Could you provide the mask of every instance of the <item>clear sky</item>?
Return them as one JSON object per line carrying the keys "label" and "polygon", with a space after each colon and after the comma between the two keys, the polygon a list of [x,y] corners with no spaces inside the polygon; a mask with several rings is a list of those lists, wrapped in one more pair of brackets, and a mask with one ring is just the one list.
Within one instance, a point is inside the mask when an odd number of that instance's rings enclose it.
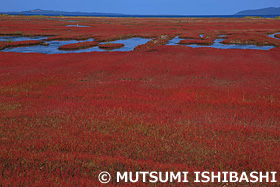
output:
{"label": "clear sky", "polygon": [[280,0],[0,0],[0,12],[11,11],[19,11],[35,9],[57,10],[66,11],[96,12],[109,13],[141,14],[161,14],[194,15],[224,15],[237,13],[238,11],[250,9],[255,9],[271,7],[280,7]]}

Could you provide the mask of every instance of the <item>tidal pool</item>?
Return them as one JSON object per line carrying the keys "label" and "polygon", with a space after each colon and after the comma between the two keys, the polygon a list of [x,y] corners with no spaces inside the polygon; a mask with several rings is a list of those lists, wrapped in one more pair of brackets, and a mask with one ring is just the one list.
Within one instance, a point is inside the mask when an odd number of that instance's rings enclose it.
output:
{"label": "tidal pool", "polygon": [[73,22],[77,22],[79,21],[73,20],[58,20],[60,21]]}
{"label": "tidal pool", "polygon": [[277,33],[269,35],[271,37],[276,39],[280,39],[280,38],[275,37],[276,34],[280,34],[280,32],[278,33]]}
{"label": "tidal pool", "polygon": [[76,24],[77,25],[67,25],[67,27],[91,27],[89,26],[88,26]]}
{"label": "tidal pool", "polygon": [[[152,39],[149,39],[137,37],[138,38],[134,38],[119,40],[108,42],[102,42],[99,44],[112,43],[120,43],[124,44],[124,47],[118,49],[110,50],[111,51],[130,51],[135,50],[133,49],[139,45],[142,45],[146,43]],[[103,51],[107,51],[109,50],[105,50],[99,49]]]}
{"label": "tidal pool", "polygon": [[[40,45],[35,45],[23,47],[6,48],[0,51],[5,52],[11,52],[30,53],[34,53],[55,54],[76,53],[91,52],[96,51],[100,52],[105,51],[133,51],[136,46],[144,44],[151,40],[152,39],[148,39],[137,37],[139,38],[133,38],[108,42],[102,42],[99,44],[112,43],[120,43],[124,44],[124,47],[118,49],[114,49],[110,50],[101,49],[97,46],[85,49],[75,50],[58,50],[59,47],[63,45],[76,43],[81,42],[85,42],[94,41],[94,39],[82,40],[83,41],[78,40],[60,41],[47,41],[45,42],[49,44],[48,46]],[[22,37],[13,37],[13,41],[19,41],[30,40],[30,38]],[[44,41],[47,37],[44,38],[40,37],[42,38],[37,38],[37,40],[41,40]],[[8,41],[12,39],[6,36],[5,41]]]}
{"label": "tidal pool", "polygon": [[[211,45],[207,45],[189,44],[179,44],[180,41],[186,39],[182,39],[177,36],[177,37],[173,38],[175,39],[170,40],[168,44],[166,45],[183,45],[188,46],[193,48],[204,47],[210,47],[220,49],[251,49],[264,50],[268,50],[274,48],[274,46],[264,46],[248,45],[244,45],[232,44],[228,45],[221,43],[224,39],[219,38],[215,40],[213,44]],[[226,35],[222,35],[219,37],[223,37]]]}

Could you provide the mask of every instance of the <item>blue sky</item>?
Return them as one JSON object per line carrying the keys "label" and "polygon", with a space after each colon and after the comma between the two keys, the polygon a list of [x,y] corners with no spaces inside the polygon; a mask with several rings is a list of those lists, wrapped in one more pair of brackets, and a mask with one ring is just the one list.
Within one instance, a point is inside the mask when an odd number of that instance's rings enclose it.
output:
{"label": "blue sky", "polygon": [[7,11],[18,11],[34,9],[60,10],[65,11],[99,12],[110,13],[140,14],[166,14],[189,15],[220,15],[233,14],[241,10],[252,9],[264,8],[269,7],[280,7],[280,0],[1,0],[0,11],[4,12]]}

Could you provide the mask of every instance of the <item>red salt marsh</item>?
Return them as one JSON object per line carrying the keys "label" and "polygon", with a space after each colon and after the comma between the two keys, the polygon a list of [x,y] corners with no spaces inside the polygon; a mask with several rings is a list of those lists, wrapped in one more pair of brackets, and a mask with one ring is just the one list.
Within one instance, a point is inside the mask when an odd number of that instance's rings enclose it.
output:
{"label": "red salt marsh", "polygon": [[214,41],[210,39],[211,40],[182,40],[178,43],[181,44],[193,44],[206,45],[210,45],[214,43]]}
{"label": "red salt marsh", "polygon": [[63,45],[58,48],[60,50],[74,50],[85,49],[99,45],[98,44],[98,42],[92,41],[90,42],[82,42],[70,44]]}
{"label": "red salt marsh", "polygon": [[0,41],[0,50],[8,47],[21,47],[35,45],[48,45],[42,41],[31,40],[27,40],[25,41],[14,41],[16,42],[8,41]]}
{"label": "red salt marsh", "polygon": [[[0,16],[0,35],[43,36],[51,36],[50,40],[94,39],[95,42],[108,42],[121,39],[137,37],[151,38],[152,40],[130,52],[96,52],[71,54],[53,54],[0,52],[0,173],[0,185],[8,186],[99,186],[98,175],[101,171],[108,171],[113,177],[109,185],[149,186],[149,183],[118,184],[114,178],[117,171],[201,171],[275,171],[279,173],[280,159],[280,54],[279,41],[266,36],[280,32],[280,19],[210,18],[182,18],[178,19],[132,18],[75,18],[80,25],[87,25],[91,27],[67,27],[71,18],[59,18],[52,20],[41,17],[28,17],[30,21],[24,21],[27,17],[22,16]],[[195,48],[180,45],[172,46],[165,45],[168,41],[176,36],[199,40],[202,34],[217,38],[224,34],[228,40],[239,40],[243,43],[250,43],[254,40],[260,45],[272,44],[275,48],[268,50],[258,50]],[[260,186],[280,186],[276,183],[256,183]],[[208,186],[226,185],[226,183],[209,183]],[[190,185],[205,185],[198,183],[194,184],[190,177]],[[168,182],[159,186],[171,186]],[[187,184],[173,183],[178,186]],[[242,184],[232,183],[237,186]]]}
{"label": "red salt marsh", "polygon": [[101,44],[100,43],[99,48],[104,49],[115,49],[124,47],[124,44],[116,43],[104,43],[106,44]]}

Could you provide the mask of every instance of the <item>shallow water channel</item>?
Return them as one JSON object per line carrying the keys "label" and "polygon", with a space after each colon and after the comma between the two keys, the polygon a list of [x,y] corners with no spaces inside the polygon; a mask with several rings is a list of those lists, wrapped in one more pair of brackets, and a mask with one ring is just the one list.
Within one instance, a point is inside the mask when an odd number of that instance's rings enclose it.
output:
{"label": "shallow water channel", "polygon": [[[120,43],[124,44],[124,47],[118,49],[114,49],[110,50],[101,49],[97,46],[86,49],[74,50],[58,50],[59,47],[63,45],[76,43],[81,42],[95,41],[93,40],[95,39],[81,40],[83,41],[78,40],[60,41],[46,41],[46,43],[50,44],[47,46],[41,45],[37,45],[22,47],[6,48],[0,51],[7,52],[11,52],[32,53],[37,53],[54,54],[75,53],[89,52],[98,51],[100,52],[105,51],[133,51],[136,46],[144,44],[151,40],[152,39],[148,39],[137,37],[139,38],[133,38],[127,39],[108,42],[100,42],[100,44],[111,43]],[[15,41],[36,40],[40,40],[44,41],[44,39],[46,39],[49,37],[32,37],[12,36],[0,36],[0,41]]]}
{"label": "shallow water channel", "polygon": [[275,37],[276,34],[280,34],[280,32],[278,33],[277,33],[269,35],[271,37],[276,39],[280,39],[280,38]]}
{"label": "shallow water channel", "polygon": [[67,25],[67,27],[89,27],[91,26],[81,25],[78,24],[74,25]]}
{"label": "shallow water channel", "polygon": [[[133,38],[127,39],[108,42],[102,42],[99,44],[112,43],[120,43],[124,44],[124,47],[117,49],[105,50],[107,49],[101,49],[97,46],[86,49],[72,50],[58,50],[59,47],[63,45],[76,43],[83,42],[94,41],[94,39],[83,40],[55,41],[46,41],[49,45],[48,46],[42,45],[33,45],[24,47],[20,47],[6,48],[0,51],[7,52],[33,53],[55,54],[74,53],[92,52],[95,51],[99,52],[106,51],[133,51],[136,46],[144,44],[152,39],[149,39],[137,37],[138,38]],[[169,42],[167,45],[185,45],[193,48],[202,47],[209,47],[221,49],[247,49],[268,50],[274,48],[274,46],[267,46],[245,45],[240,45],[234,44],[228,45],[221,43],[224,39],[225,35],[221,35],[220,38],[216,39],[212,45],[187,44],[179,44],[180,40],[185,40],[178,37],[178,36],[171,40]],[[0,41],[18,41],[35,40],[39,40],[44,41],[49,37],[47,36],[34,36],[30,37],[18,36],[0,36]],[[269,35],[270,37],[275,38],[275,34],[280,34],[278,33]],[[203,35],[200,36],[203,37]]]}
{"label": "shallow water channel", "polygon": [[[202,47],[210,47],[220,49],[251,49],[264,50],[268,50],[274,48],[274,46],[265,46],[247,45],[240,45],[234,44],[228,45],[221,43],[224,39],[222,38],[216,39],[212,45],[208,45],[190,44],[179,44],[180,41],[186,39],[182,39],[177,36],[177,37],[173,38],[175,39],[170,40],[168,44],[166,45],[183,45],[188,46],[193,48]],[[224,37],[224,35],[219,36],[222,37]]]}

